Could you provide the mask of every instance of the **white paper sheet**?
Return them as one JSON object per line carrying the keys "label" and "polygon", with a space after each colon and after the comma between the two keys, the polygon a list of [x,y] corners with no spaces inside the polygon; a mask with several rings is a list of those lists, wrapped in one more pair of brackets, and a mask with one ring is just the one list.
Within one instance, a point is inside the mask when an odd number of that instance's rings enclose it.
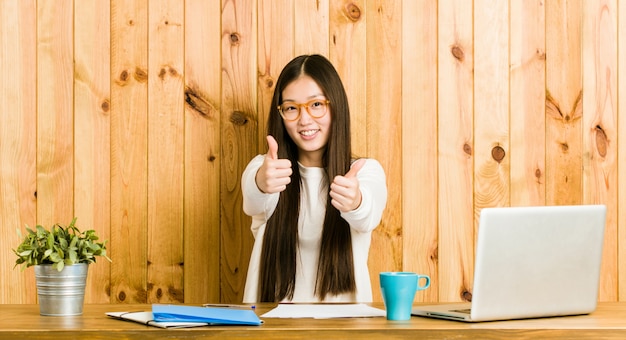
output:
{"label": "white paper sheet", "polygon": [[337,318],[375,317],[386,317],[386,311],[363,304],[279,304],[277,307],[266,313],[261,316],[267,318],[314,318],[318,319]]}
{"label": "white paper sheet", "polygon": [[121,320],[137,322],[145,325],[158,327],[163,328],[179,328],[196,327],[200,327],[209,325],[208,323],[194,322],[160,322],[154,321],[153,313],[151,312],[110,312],[104,313],[113,318]]}

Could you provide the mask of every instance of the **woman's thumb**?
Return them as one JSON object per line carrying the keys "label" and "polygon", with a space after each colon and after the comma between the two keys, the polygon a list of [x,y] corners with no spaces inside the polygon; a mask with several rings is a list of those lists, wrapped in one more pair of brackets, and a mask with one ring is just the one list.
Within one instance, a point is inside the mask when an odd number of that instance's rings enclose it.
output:
{"label": "woman's thumb", "polygon": [[277,156],[278,150],[278,145],[276,141],[273,136],[269,135],[265,138],[267,139],[268,147],[268,151],[267,156],[274,160],[278,159],[278,154]]}
{"label": "woman's thumb", "polygon": [[359,172],[366,162],[366,159],[362,158],[354,162],[349,171],[345,175],[345,177],[356,177],[357,173]]}

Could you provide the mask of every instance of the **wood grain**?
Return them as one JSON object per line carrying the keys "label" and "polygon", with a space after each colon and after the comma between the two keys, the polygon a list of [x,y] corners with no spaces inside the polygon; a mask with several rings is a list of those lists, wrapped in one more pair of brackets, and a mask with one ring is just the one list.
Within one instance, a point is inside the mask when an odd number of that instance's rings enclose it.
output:
{"label": "wood grain", "polygon": [[[403,72],[402,83],[402,213],[403,270],[421,273],[429,275],[433,283],[440,282],[437,257],[438,230],[437,225],[438,200],[432,199],[438,196],[437,129],[438,118],[437,109],[437,70],[431,66],[437,64],[437,1],[422,1],[418,2],[403,2],[402,32],[414,32],[410,34],[403,34],[402,44],[403,48],[402,63]],[[439,284],[432,284],[430,288],[416,295],[415,301],[438,301]]]}
{"label": "wood grain", "polygon": [[[626,211],[626,195],[620,194],[626,191],[626,181],[619,179],[619,177],[624,178],[626,175],[626,157],[620,157],[617,159],[618,179],[618,192],[617,207],[618,214],[617,227],[618,253],[617,257],[618,271],[618,294],[617,298],[620,302],[626,300],[626,252],[618,250],[624,248],[626,244],[626,219],[620,217],[620,211]],[[618,98],[626,98],[626,67],[619,67],[620,61],[625,59],[622,57],[618,59],[617,92]],[[617,34],[618,38],[617,45],[618,51],[623,51],[626,46],[626,20],[618,20]],[[617,7],[618,17],[626,17],[626,4],[618,2]],[[626,124],[618,122],[616,134],[626,136]],[[618,138],[616,143],[618,150],[626,150],[626,138]],[[618,99],[618,117],[624,117],[626,106],[621,105]]]}
{"label": "wood grain", "polygon": [[73,2],[68,0],[59,1],[43,0],[37,2],[37,204],[37,223],[49,227],[56,223],[70,224],[74,216],[73,202],[74,150],[73,127],[73,54]]}
{"label": "wood grain", "polygon": [[[510,105],[509,92],[509,22],[506,15],[509,11],[508,3],[501,1],[477,0],[474,4],[474,134],[474,199],[475,211],[479,215],[481,209],[485,207],[510,206],[510,124],[509,109]],[[478,230],[478,217],[475,222],[475,230]]]}
{"label": "wood grain", "polygon": [[183,110],[184,82],[184,3],[177,0],[152,2],[148,8],[149,60],[148,93],[148,241],[148,301],[155,303],[184,302],[183,281],[183,210],[184,114]]}
{"label": "wood grain", "polygon": [[364,1],[346,1],[331,1],[329,27],[331,36],[329,58],[337,70],[342,80],[347,94],[351,118],[351,135],[352,151],[355,157],[364,157],[368,155],[367,144],[367,83],[362,81],[367,71],[366,57],[367,53],[366,39],[367,27],[367,9]]}
{"label": "wood grain", "polygon": [[511,37],[510,46],[510,83],[510,175],[511,179],[510,200],[511,206],[545,205],[546,199],[546,122],[545,107],[546,57],[545,8],[544,2],[540,0],[534,1],[516,0],[510,2]]}
{"label": "wood grain", "polygon": [[[110,239],[110,177],[110,149],[111,145],[110,132],[110,52],[109,48],[110,32],[107,28],[110,22],[110,1],[91,0],[82,2],[80,6],[75,6],[74,25],[75,29],[74,104],[74,137],[75,141],[74,190],[75,203],[74,208],[78,226],[82,230],[95,229],[101,241]],[[90,303],[110,303],[110,263],[104,259],[99,259],[96,265],[90,265],[85,300]]]}
{"label": "wood grain", "polygon": [[241,175],[247,164],[257,153],[258,124],[256,120],[257,100],[257,71],[256,67],[257,43],[257,9],[255,0],[237,1],[225,0],[222,9],[222,51],[221,55],[222,73],[222,94],[221,153],[222,161],[220,186],[221,270],[220,283],[221,299],[227,302],[242,301],[246,275],[253,242],[250,226],[251,220],[242,212]]}
{"label": "wood grain", "polygon": [[[83,316],[73,317],[64,317],[61,323],[58,318],[39,316],[37,305],[5,305],[0,311],[0,337],[10,339],[23,338],[52,339],[66,338],[79,339],[170,339],[174,338],[191,339],[247,339],[251,338],[274,339],[326,339],[345,338],[374,339],[386,338],[397,339],[532,339],[623,339],[626,329],[623,321],[626,316],[626,306],[622,303],[600,303],[596,311],[589,315],[549,318],[472,323],[446,321],[422,317],[412,317],[409,321],[392,322],[383,317],[318,319],[278,318],[262,318],[264,324],[260,326],[217,325],[180,329],[162,329],[131,322],[121,321],[105,316],[105,312],[136,310],[149,310],[151,306],[146,304],[120,305],[86,305]],[[260,304],[255,308],[257,315],[263,315],[276,305]],[[383,309],[383,303],[374,303],[373,307]]]}
{"label": "wood grain", "polygon": [[546,22],[551,22],[546,27],[546,180],[546,203],[549,205],[582,204],[582,121],[582,72],[581,57],[582,4],[581,0],[572,1],[556,1],[546,2]]}
{"label": "wood grain", "polygon": [[[387,182],[387,207],[393,207],[384,211],[380,226],[374,230],[368,263],[374,298],[376,301],[380,301],[379,273],[385,271],[399,271],[403,268],[402,229],[402,193],[403,189],[399,180],[402,176],[401,151],[396,145],[401,145],[401,127],[402,121],[401,106],[402,100],[401,96],[402,74],[401,26],[402,10],[401,1],[384,0],[368,2],[366,6],[368,15],[367,25],[368,29],[367,40],[367,65],[368,71],[367,96],[368,100],[367,123],[368,134],[367,139],[368,156],[378,160],[385,171]],[[390,134],[381,134],[382,131],[396,131]]]}
{"label": "wood grain", "polygon": [[220,277],[220,247],[216,247],[220,242],[220,190],[220,105],[221,101],[220,80],[220,54],[214,52],[212,47],[220,44],[220,26],[218,20],[206,20],[206,13],[215,13],[220,11],[219,2],[211,1],[202,2],[185,0],[185,26],[194,29],[185,29],[185,89],[184,166],[184,228],[183,232],[184,272],[184,303],[193,303],[220,302],[219,279],[206,279]]}
{"label": "wood grain", "polygon": [[458,301],[470,299],[473,276],[474,201],[473,188],[474,139],[473,134],[473,53],[472,12],[471,3],[460,0],[447,0],[438,2],[438,148],[438,221],[439,235],[438,250],[439,276],[439,292],[438,301]]}
{"label": "wood grain", "polygon": [[13,252],[22,240],[18,237],[17,229],[25,233],[25,225],[36,226],[36,138],[37,100],[36,95],[37,83],[35,70],[37,66],[36,61],[36,1],[0,1],[0,68],[0,113],[0,189],[0,243],[3,250],[0,254],[0,276],[2,280],[0,287],[0,303],[36,303],[36,293],[33,269],[21,272],[20,267],[14,267],[16,258]]}
{"label": "wood grain", "polygon": [[329,46],[329,0],[307,0],[303,1],[294,1],[294,11],[292,16],[294,24],[294,51],[294,55],[311,54],[319,54],[328,56]]}
{"label": "wood grain", "polygon": [[113,261],[111,265],[111,293],[113,302],[122,303],[147,303],[147,248],[148,244],[147,177],[148,168],[147,161],[148,143],[147,139],[148,71],[148,21],[147,4],[138,0],[111,0],[111,193],[111,236],[110,251]]}
{"label": "wood grain", "polygon": [[617,156],[617,145],[611,142],[617,139],[617,56],[617,1],[610,0],[590,3],[583,2],[583,33],[582,37],[583,51],[583,109],[582,124],[583,172],[583,204],[607,204],[607,212],[600,285],[600,299],[604,301],[613,301],[617,299],[617,257],[618,249],[617,226]]}
{"label": "wood grain", "polygon": [[266,138],[267,134],[267,119],[269,114],[271,102],[277,80],[283,68],[294,56],[294,29],[295,21],[284,19],[292,17],[294,10],[294,3],[289,0],[265,0],[259,2],[258,29],[258,59],[257,63],[258,73],[257,85],[258,89],[258,103],[256,117],[258,131],[257,154],[264,154],[267,150]]}

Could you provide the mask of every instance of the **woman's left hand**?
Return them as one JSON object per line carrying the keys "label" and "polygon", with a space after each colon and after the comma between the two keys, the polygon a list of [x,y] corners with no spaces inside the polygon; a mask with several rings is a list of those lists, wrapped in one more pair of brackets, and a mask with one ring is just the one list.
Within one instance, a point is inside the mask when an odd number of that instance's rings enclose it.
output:
{"label": "woman's left hand", "polygon": [[362,168],[366,161],[365,159],[360,159],[354,162],[350,170],[343,176],[336,176],[331,184],[330,189],[331,204],[337,209],[342,212],[348,212],[356,209],[360,206],[362,197],[359,187],[359,182],[356,176],[359,170]]}

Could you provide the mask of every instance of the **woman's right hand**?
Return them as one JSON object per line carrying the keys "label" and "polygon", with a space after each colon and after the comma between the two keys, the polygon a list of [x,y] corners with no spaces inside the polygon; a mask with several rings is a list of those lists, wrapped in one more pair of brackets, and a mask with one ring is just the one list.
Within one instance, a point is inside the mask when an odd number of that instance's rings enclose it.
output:
{"label": "woman's right hand", "polygon": [[292,173],[291,162],[289,159],[278,159],[278,145],[275,139],[271,135],[267,135],[268,150],[263,163],[257,172],[255,180],[258,188],[264,193],[269,193],[267,194],[282,192],[291,181],[290,177]]}

